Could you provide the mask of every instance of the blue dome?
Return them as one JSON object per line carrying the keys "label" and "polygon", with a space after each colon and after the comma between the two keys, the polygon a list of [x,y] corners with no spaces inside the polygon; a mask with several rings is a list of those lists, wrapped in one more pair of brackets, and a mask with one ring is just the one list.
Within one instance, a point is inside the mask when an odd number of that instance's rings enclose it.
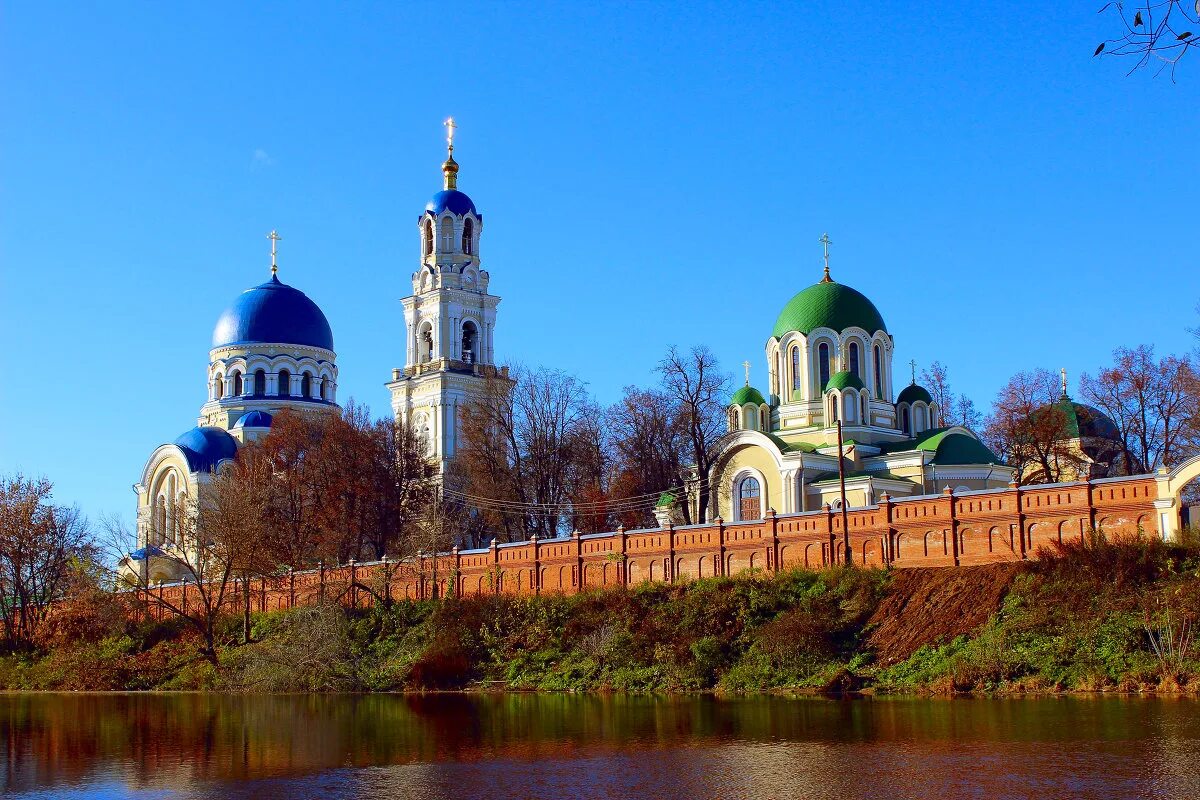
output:
{"label": "blue dome", "polygon": [[270,281],[244,291],[219,319],[213,333],[212,344],[213,348],[237,344],[276,343],[316,347],[333,351],[333,337],[328,321],[319,307],[302,292],[279,281],[277,277],[273,276]]}
{"label": "blue dome", "polygon": [[435,194],[426,207],[426,211],[437,215],[447,210],[456,215],[461,216],[469,212],[478,217],[479,215],[473,202],[465,193],[457,190],[444,190]]}
{"label": "blue dome", "polygon": [[175,440],[174,444],[181,448],[192,472],[210,471],[221,461],[233,458],[237,449],[237,442],[230,434],[221,428],[206,426],[192,429],[183,434]]}
{"label": "blue dome", "polygon": [[269,428],[272,423],[272,417],[269,413],[258,410],[254,410],[238,418],[233,427],[236,429],[241,428]]}

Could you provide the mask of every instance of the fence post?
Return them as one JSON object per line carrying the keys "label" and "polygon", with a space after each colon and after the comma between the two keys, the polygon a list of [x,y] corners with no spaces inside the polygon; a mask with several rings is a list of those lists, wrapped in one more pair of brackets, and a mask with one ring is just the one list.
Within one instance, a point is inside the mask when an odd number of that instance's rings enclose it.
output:
{"label": "fence post", "polygon": [[454,592],[453,596],[457,598],[461,597],[461,583],[462,579],[461,572],[461,559],[459,547],[456,543],[452,548],[452,554],[455,566],[453,579],[454,581]]}
{"label": "fence post", "polygon": [[495,594],[499,594],[501,590],[501,578],[499,566],[498,539],[493,538],[490,543],[493,577],[493,590]]}
{"label": "fence post", "polygon": [[617,533],[620,541],[620,549],[621,559],[619,568],[620,585],[628,587],[628,568],[627,545],[627,533],[624,525],[620,524],[617,529]]}
{"label": "fence post", "polygon": [[890,494],[884,491],[880,498],[880,505],[884,512],[886,526],[886,530],[883,557],[886,565],[890,566],[895,559],[895,541],[894,543],[895,532],[892,525],[894,508]]}
{"label": "fence post", "polygon": [[576,593],[582,592],[585,586],[585,575],[581,547],[581,534],[577,529],[572,532],[571,536],[575,552],[576,562],[575,570],[576,574],[575,585]]}
{"label": "fence post", "polygon": [[767,516],[770,522],[771,534],[771,550],[769,551],[768,566],[772,572],[777,573],[780,571],[778,524],[778,513],[773,509],[768,509]]}
{"label": "fence post", "polygon": [[668,583],[675,583],[676,579],[675,531],[674,521],[668,521],[666,528],[669,548],[668,567],[666,574]]}
{"label": "fence post", "polygon": [[823,508],[826,518],[828,545],[828,557],[827,566],[833,566],[837,563],[835,535],[833,525],[833,519],[834,517],[831,504],[826,503]]}
{"label": "fence post", "polygon": [[540,543],[538,535],[534,532],[530,538],[533,549],[533,575],[531,583],[531,587],[535,595],[540,594],[541,584],[540,549]]}
{"label": "fence post", "polygon": [[954,566],[960,566],[959,529],[956,513],[956,500],[953,493],[953,488],[948,485],[943,489],[943,496],[947,501],[949,506],[950,532],[952,540],[952,557]]}

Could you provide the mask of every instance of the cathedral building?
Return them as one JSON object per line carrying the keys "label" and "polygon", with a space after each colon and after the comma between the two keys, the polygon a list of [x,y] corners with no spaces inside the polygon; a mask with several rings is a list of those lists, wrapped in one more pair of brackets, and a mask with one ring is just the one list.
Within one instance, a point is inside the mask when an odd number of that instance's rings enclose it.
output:
{"label": "cathedral building", "polygon": [[488,291],[490,275],[482,266],[480,250],[484,219],[469,196],[456,188],[459,166],[453,157],[453,119],[447,121],[448,158],[442,165],[443,189],[435,194],[416,221],[420,255],[417,269],[412,275],[412,294],[402,300],[405,322],[405,367],[392,371],[392,380],[387,384],[396,421],[417,433],[443,477],[460,444],[460,412],[469,404],[486,398],[490,380],[508,384],[507,367],[495,367],[494,335],[499,298]]}
{"label": "cathedral building", "polygon": [[172,581],[182,577],[176,557],[187,544],[185,517],[217,470],[234,458],[239,446],[266,434],[275,414],[284,409],[304,415],[339,412],[336,397],[338,375],[332,330],[322,310],[301,291],[280,281],[277,274],[276,233],[271,232],[271,276],[268,281],[244,291],[219,318],[214,329],[206,377],[207,400],[201,405],[197,426],[153,451],[136,486],[138,548],[122,561],[122,570],[138,572],[144,582]]}
{"label": "cathedral building", "polygon": [[765,346],[767,394],[750,385],[748,361],[745,385],[734,393],[727,407],[728,436],[707,483],[714,513],[728,520],[760,519],[769,508],[782,513],[842,507],[839,471],[839,422],[846,505],[852,508],[875,504],[884,493],[896,498],[941,492],[947,488],[959,491],[1006,487],[1014,473],[967,428],[943,424],[942,412],[928,391],[914,382],[897,388],[893,369],[894,339],[877,307],[862,293],[830,276],[826,235],[824,278],[795,295],[781,310]]}

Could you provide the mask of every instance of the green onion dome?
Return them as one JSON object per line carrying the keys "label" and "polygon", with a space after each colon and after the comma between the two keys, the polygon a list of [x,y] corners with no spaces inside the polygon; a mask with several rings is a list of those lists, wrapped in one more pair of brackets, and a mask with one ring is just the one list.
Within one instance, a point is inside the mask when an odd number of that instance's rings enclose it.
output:
{"label": "green onion dome", "polygon": [[933,402],[930,393],[924,388],[913,383],[901,391],[897,399],[897,404],[902,403],[912,403],[920,401],[930,405]]}
{"label": "green onion dome", "polygon": [[879,331],[887,332],[885,324],[877,308],[866,296],[851,287],[829,280],[824,280],[799,292],[785,305],[776,322],[773,334],[774,338],[780,338],[793,331],[806,335],[817,328],[828,328],[839,332],[854,327],[860,328],[872,334]]}
{"label": "green onion dome", "polygon": [[865,384],[856,373],[849,371],[841,371],[836,373],[828,380],[823,389],[824,392],[833,389],[841,390],[846,388],[865,389]]}
{"label": "green onion dome", "polygon": [[748,385],[738,389],[733,395],[729,404],[740,406],[749,403],[760,405],[766,404],[766,401],[761,393],[756,389]]}

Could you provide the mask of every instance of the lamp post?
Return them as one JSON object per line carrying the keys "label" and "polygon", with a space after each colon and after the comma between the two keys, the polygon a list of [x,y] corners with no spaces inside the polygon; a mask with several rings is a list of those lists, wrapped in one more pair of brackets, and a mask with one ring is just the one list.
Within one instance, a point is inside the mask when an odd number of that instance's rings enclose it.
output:
{"label": "lamp post", "polygon": [[838,466],[841,506],[841,514],[843,530],[843,544],[845,564],[850,567],[852,560],[848,528],[848,517],[843,450],[843,424],[839,414],[837,422]]}

